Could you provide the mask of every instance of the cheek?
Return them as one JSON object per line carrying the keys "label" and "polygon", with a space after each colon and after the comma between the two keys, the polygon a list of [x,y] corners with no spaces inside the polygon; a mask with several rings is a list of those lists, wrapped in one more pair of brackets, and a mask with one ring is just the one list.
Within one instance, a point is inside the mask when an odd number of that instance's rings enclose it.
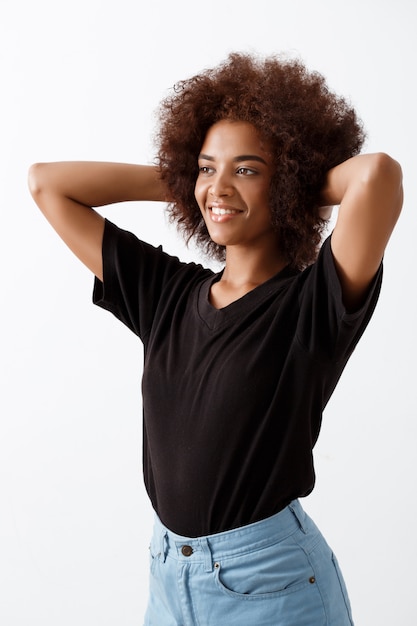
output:
{"label": "cheek", "polygon": [[200,185],[198,181],[197,182],[194,189],[194,196],[199,206],[201,211],[203,211],[205,200],[205,193],[201,184]]}

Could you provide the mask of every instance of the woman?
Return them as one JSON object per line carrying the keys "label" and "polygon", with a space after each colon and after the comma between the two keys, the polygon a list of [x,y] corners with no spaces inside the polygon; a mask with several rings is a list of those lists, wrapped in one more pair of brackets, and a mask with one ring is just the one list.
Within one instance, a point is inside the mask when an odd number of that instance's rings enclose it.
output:
{"label": "woman", "polygon": [[[310,493],[314,484],[312,450],[318,437],[323,410],[376,305],[381,282],[383,253],[402,206],[401,166],[386,154],[358,154],[365,138],[359,119],[346,101],[329,90],[323,78],[297,61],[273,57],[262,59],[233,53],[223,64],[180,83],[160,107],[157,166],[99,163],[54,163],[31,166],[30,187],[37,204],[65,242],[95,275],[94,302],[109,310],[137,334],[144,344],[143,402],[144,416],[144,481],[157,517],[151,550],[150,596],[145,625],[309,626],[353,624],[349,602],[336,558],[297,499]],[[92,207],[128,200],[167,201],[172,219],[209,254],[226,262],[219,274],[192,263],[183,263],[106,221]],[[326,218],[321,207],[340,205],[332,235],[321,244]]]}

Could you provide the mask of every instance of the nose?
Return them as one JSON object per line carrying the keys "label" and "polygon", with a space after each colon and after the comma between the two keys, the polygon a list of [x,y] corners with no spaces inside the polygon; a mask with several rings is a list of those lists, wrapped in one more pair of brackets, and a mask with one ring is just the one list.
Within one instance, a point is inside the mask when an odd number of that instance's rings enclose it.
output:
{"label": "nose", "polygon": [[212,177],[209,191],[213,198],[219,198],[231,195],[233,188],[229,175],[223,172],[216,172],[216,174]]}

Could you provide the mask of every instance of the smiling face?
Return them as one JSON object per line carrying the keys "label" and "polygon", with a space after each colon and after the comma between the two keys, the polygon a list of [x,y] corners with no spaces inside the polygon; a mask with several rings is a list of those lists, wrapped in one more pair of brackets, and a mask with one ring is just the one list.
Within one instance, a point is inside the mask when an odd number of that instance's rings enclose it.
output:
{"label": "smiling face", "polygon": [[271,224],[271,214],[269,204],[269,194],[272,171],[272,159],[267,146],[261,139],[255,127],[249,123],[223,120],[213,125],[207,133],[198,160],[199,172],[195,187],[195,196],[212,239],[218,244],[224,246],[234,245],[264,247],[277,246],[277,235]]}

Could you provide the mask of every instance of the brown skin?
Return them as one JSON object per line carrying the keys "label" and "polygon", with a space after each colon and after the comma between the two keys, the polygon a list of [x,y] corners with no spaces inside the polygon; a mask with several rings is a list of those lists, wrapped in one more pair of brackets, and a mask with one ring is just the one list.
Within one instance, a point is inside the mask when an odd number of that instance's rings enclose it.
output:
{"label": "brown skin", "polygon": [[400,164],[384,153],[357,155],[330,170],[327,176],[322,195],[325,204],[340,204],[337,222],[332,235],[331,246],[342,287],[344,303],[347,309],[354,310],[361,302],[382,260],[386,246],[402,209],[403,199],[402,174]]}
{"label": "brown skin", "polygon": [[202,250],[223,261],[226,250],[211,239],[193,194],[195,181],[198,173],[197,160],[208,129],[221,120],[248,122],[253,125],[270,148],[273,156],[270,203],[273,224],[279,234],[281,251],[290,265],[302,269],[315,260],[326,223],[318,210],[322,201],[320,195],[328,170],[359,153],[364,137],[362,124],[348,101],[331,91],[320,74],[308,70],[300,61],[286,59],[282,56],[273,56],[262,59],[257,56],[233,53],[219,66],[204,71],[178,84],[161,104],[158,134],[158,164],[172,199],[169,209],[172,220],[177,224],[187,239],[193,238]]}
{"label": "brown skin", "polygon": [[[102,279],[101,253],[104,219],[92,208],[111,203],[130,200],[168,201],[171,217],[188,238],[194,237],[203,250],[227,261],[225,271],[212,296],[214,306],[224,306],[266,280],[286,263],[301,269],[314,261],[326,222],[320,210],[321,205],[341,205],[331,243],[346,307],[352,310],[359,305],[378,267],[402,206],[402,177],[400,165],[386,154],[358,155],[364,139],[362,124],[348,101],[331,92],[320,73],[309,71],[300,61],[274,56],[264,59],[233,53],[221,64],[180,83],[161,104],[158,137],[158,167],[109,163],[54,163],[33,165],[30,171],[29,183],[34,199],[60,236],[89,269]],[[242,215],[208,221],[204,206],[204,194],[220,206],[237,203]],[[254,153],[264,161],[239,162],[247,169],[232,168],[233,158]],[[212,165],[214,161],[198,162],[200,153],[208,151],[214,160],[215,170],[199,170],[199,165]]]}
{"label": "brown skin", "polygon": [[287,264],[279,248],[279,237],[271,222],[271,211],[269,203],[269,193],[273,168],[270,148],[262,142],[255,128],[246,122],[229,122],[224,120],[215,124],[208,132],[202,147],[199,159],[199,173],[195,188],[195,196],[211,237],[216,243],[226,248],[226,265],[221,279],[211,287],[211,302],[217,308],[221,308],[240,297],[275,274]]}
{"label": "brown skin", "polygon": [[[333,232],[331,245],[341,283],[345,305],[349,309],[355,309],[360,303],[382,259],[386,245],[401,211],[403,197],[401,168],[397,162],[383,152],[352,157],[329,171],[322,192],[322,203],[328,205],[340,205],[337,222]],[[104,220],[92,207],[123,201],[144,200],[166,201],[168,197],[157,168],[148,166],[105,163],[67,163],[36,164],[30,168],[29,184],[33,197],[44,214],[61,237],[79,258],[98,278],[102,280],[102,258],[101,254]],[[259,135],[250,128],[242,133],[243,128],[240,124],[223,122],[216,127],[219,144],[213,144],[210,132],[203,146],[205,151],[212,151],[223,180],[216,171],[206,191],[199,194],[204,185],[198,177],[196,186],[197,198],[204,210],[204,194],[212,194],[212,200],[226,197],[240,200],[237,208],[245,210],[252,205],[264,215],[261,220],[252,213],[257,230],[251,231],[252,226],[240,231],[239,239],[226,241],[226,268],[224,282],[211,294],[214,306],[224,306],[266,280],[282,267],[283,259],[277,246],[277,233],[268,227],[265,219],[265,189],[268,179],[268,153]],[[263,169],[259,207],[251,203],[257,195],[242,185],[256,185],[257,176],[232,173],[231,162],[235,156],[254,153],[258,156],[266,157],[267,166]],[[224,150],[223,131],[229,143],[234,136],[234,147]],[[246,161],[243,165],[254,167],[255,163]],[[211,192],[214,181],[217,186],[215,193]]]}
{"label": "brown skin", "polygon": [[114,163],[88,162],[57,162],[33,164],[29,172],[29,187],[35,201],[45,216],[62,239],[80,260],[101,280],[103,279],[102,258],[102,241],[104,229],[104,218],[91,208],[119,202],[137,200],[168,201],[165,190],[160,180],[157,168],[149,166]]}

